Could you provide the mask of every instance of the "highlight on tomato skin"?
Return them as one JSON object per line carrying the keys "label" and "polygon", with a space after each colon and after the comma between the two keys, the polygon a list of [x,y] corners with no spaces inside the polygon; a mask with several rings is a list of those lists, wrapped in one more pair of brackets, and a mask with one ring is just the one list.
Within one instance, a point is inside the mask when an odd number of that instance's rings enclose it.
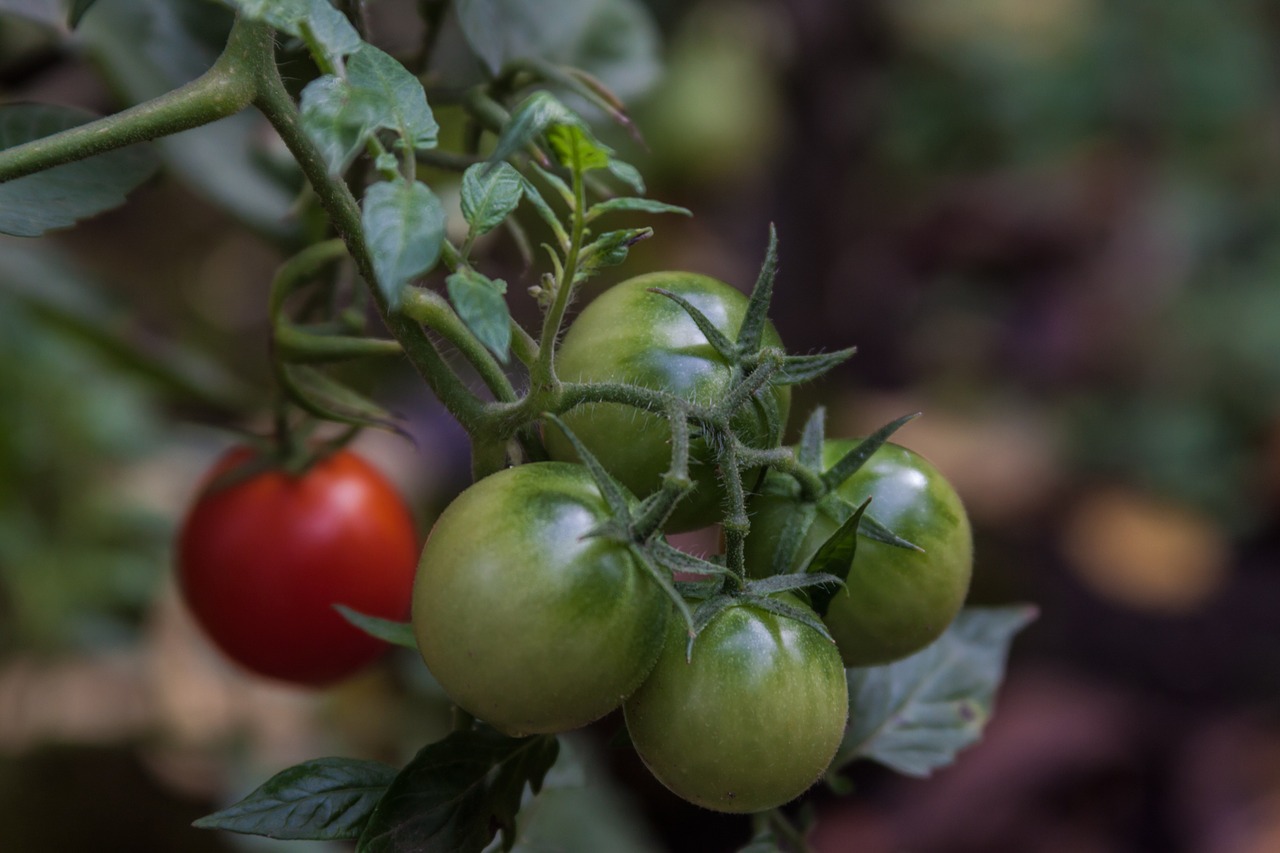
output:
{"label": "highlight on tomato skin", "polygon": [[326,686],[359,672],[379,658],[389,646],[348,623],[333,606],[338,603],[365,614],[400,621],[408,619],[419,541],[412,515],[401,494],[382,474],[359,455],[344,449],[322,458],[296,476],[273,464],[263,468],[255,451],[241,446],[228,452],[214,465],[181,527],[176,554],[178,584],[185,603],[207,636],[229,660],[259,675],[303,686]]}

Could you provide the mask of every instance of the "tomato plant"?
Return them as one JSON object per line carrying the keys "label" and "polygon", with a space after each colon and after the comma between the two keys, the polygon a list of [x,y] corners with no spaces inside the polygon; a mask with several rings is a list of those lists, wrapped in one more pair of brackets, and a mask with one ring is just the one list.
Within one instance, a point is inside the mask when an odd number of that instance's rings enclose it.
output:
{"label": "tomato plant", "polygon": [[579,727],[617,708],[648,674],[661,648],[671,605],[661,588],[649,577],[628,544],[590,533],[610,517],[608,505],[585,467],[550,461],[520,466],[485,477],[458,496],[436,523],[423,550],[414,592],[413,619],[419,647],[427,666],[456,703],[485,722],[513,735],[562,732]]}
{"label": "tomato plant", "polygon": [[[707,276],[681,272],[658,272],[637,277],[611,287],[591,302],[572,323],[556,356],[559,375],[568,382],[622,382],[667,392],[700,404],[721,400],[731,388],[733,365],[713,347],[686,310],[656,289],[673,293],[697,307],[724,335],[736,335],[746,313],[747,297],[729,285]],[[565,421],[612,474],[639,496],[656,492],[671,463],[670,429],[660,416],[619,403],[594,403],[564,413]],[[703,439],[693,440],[690,450],[689,471],[696,488],[668,520],[668,531],[688,530],[712,524],[722,516],[725,495],[715,473],[716,461]],[[732,429],[749,447],[777,447],[789,413],[790,390],[778,384],[733,415]],[[555,458],[571,460],[577,456],[558,432],[547,435],[548,449]],[[766,346],[782,347],[776,331],[768,323],[762,340]],[[758,468],[746,474],[751,483],[761,472]]]}
{"label": "tomato plant", "polygon": [[[132,4],[76,0],[66,24],[89,15],[88,37],[113,62],[127,64],[138,32],[179,32],[189,19],[214,29],[178,46],[224,45],[199,76],[140,88],[151,99],[98,120],[48,104],[0,108],[0,233],[31,237],[111,208],[164,164],[219,199],[231,185],[266,189],[231,210],[277,247],[279,265],[264,301],[272,385],[246,394],[237,381],[212,388],[185,358],[155,358],[80,311],[58,319],[189,402],[214,410],[220,424],[274,414],[283,464],[238,449],[217,465],[180,533],[177,564],[184,598],[211,638],[237,662],[273,678],[325,684],[368,664],[390,642],[416,648],[455,706],[455,727],[398,768],[362,758],[304,761],[196,826],[289,839],[354,840],[360,853],[431,849],[470,852],[517,845],[526,807],[552,781],[562,733],[622,706],[634,745],[657,777],[681,797],[719,811],[759,812],[752,850],[804,849],[803,834],[778,807],[859,757],[913,772],[945,764],[980,734],[1010,638],[1029,616],[971,612],[921,654],[885,667],[843,669],[898,657],[938,638],[965,596],[971,549],[964,512],[941,476],[910,452],[886,446],[858,464],[811,419],[797,451],[782,446],[792,386],[826,375],[853,351],[787,354],[768,316],[777,270],[777,236],[773,231],[751,292],[690,272],[656,272],[604,288],[574,320],[569,307],[653,227],[604,227],[613,217],[691,214],[646,196],[643,178],[577,109],[585,105],[628,132],[636,129],[615,86],[653,77],[658,55],[652,39],[626,39],[649,26],[640,0],[547,0],[533,16],[510,0],[398,3],[396,15],[420,17],[421,44],[399,57],[372,43],[374,14],[362,2],[233,0],[143,27],[137,19],[193,0]],[[392,358],[411,366],[469,439],[472,485],[447,504],[420,554],[404,502],[369,465],[342,449],[294,467],[299,428],[332,447],[367,427],[407,435],[407,423],[372,395],[378,370],[333,370],[334,364]],[[723,552],[703,557],[677,550],[664,534],[719,523]],[[155,151],[144,143],[216,123],[188,151],[186,135]],[[529,295],[539,323],[529,329],[508,304]],[[501,265],[489,247],[502,241],[525,266]],[[335,603],[363,614],[344,622]],[[111,76],[134,83],[135,68]]]}
{"label": "tomato plant", "polygon": [[211,640],[233,661],[261,675],[299,684],[324,685],[356,673],[389,647],[350,624],[333,608],[336,603],[387,620],[407,617],[418,547],[413,519],[396,489],[370,463],[343,449],[320,459],[297,475],[242,447],[228,452],[211,470],[207,485],[186,516],[177,544],[177,573],[184,601]]}
{"label": "tomato plant", "polygon": [[[927,646],[949,626],[967,597],[972,564],[972,538],[968,517],[954,489],[931,463],[907,448],[886,442],[854,473],[837,486],[826,505],[821,503],[789,566],[793,571],[806,565],[840,525],[849,510],[870,498],[869,513],[899,536],[918,547],[906,548],[860,535],[846,582],[846,592],[836,593],[824,618],[848,666],[870,666],[902,658]],[[783,526],[798,510],[795,500],[775,495],[761,495],[752,500],[753,526],[746,545],[747,561],[754,574],[767,575]],[[822,467],[827,470],[859,444],[858,439],[826,441],[822,451]]]}
{"label": "tomato plant", "polygon": [[754,812],[777,807],[801,795],[825,772],[842,738],[848,711],[847,690],[843,666],[833,642],[805,624],[748,604],[722,609],[698,634],[686,659],[687,633],[675,625],[653,673],[638,692],[624,704],[627,729],[640,756],[657,778],[674,793],[698,805],[724,812]]}

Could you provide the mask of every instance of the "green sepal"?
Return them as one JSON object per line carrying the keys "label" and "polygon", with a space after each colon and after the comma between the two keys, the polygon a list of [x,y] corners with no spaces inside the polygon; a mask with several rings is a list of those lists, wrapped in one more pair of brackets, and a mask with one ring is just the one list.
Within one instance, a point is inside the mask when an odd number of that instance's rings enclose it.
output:
{"label": "green sepal", "polygon": [[529,145],[535,143],[540,136],[555,125],[571,125],[586,131],[586,122],[546,90],[539,90],[534,92],[514,108],[489,157],[491,161],[506,160]]}
{"label": "green sepal", "polygon": [[801,623],[812,629],[831,642],[835,642],[822,620],[809,608],[795,606],[775,598],[766,596],[751,596],[742,598],[742,603],[788,618]]}
{"label": "green sepal", "polygon": [[747,308],[737,334],[737,349],[743,355],[753,355],[760,349],[767,320],[778,263],[776,226],[770,223],[767,252],[755,285],[750,295]]}
{"label": "green sepal", "polygon": [[599,461],[564,422],[554,414],[544,413],[543,418],[561,431],[573,447],[581,463],[587,468],[605,500],[613,519],[625,525],[631,522],[631,503],[628,492],[618,481],[609,474]]}
{"label": "green sepal", "polygon": [[897,430],[921,414],[917,412],[901,417],[878,429],[849,451],[828,470],[822,474],[823,483],[832,491],[837,488],[862,467],[869,458],[884,445]]}
{"label": "green sepal", "polygon": [[805,355],[786,355],[782,358],[780,366],[770,380],[772,385],[793,385],[811,381],[820,377],[851,358],[857,351],[856,347],[851,347],[837,351]]}
{"label": "green sepal", "polygon": [[701,558],[678,549],[663,539],[655,539],[650,546],[654,559],[665,568],[674,573],[689,574],[712,578],[723,578],[733,574],[727,567]]}
{"label": "green sepal", "polygon": [[681,296],[662,288],[649,288],[650,292],[659,294],[673,301],[681,307],[694,322],[712,347],[730,364],[736,364],[738,360],[738,350],[734,343],[725,336],[702,311]]}
{"label": "green sepal", "polygon": [[745,589],[747,593],[759,596],[766,596],[781,592],[801,590],[822,586],[843,587],[844,580],[832,574],[818,573],[805,573],[803,574],[779,574],[748,582]]}
{"label": "green sepal", "polygon": [[[865,510],[872,500],[868,497],[850,516],[820,547],[806,567],[806,572],[836,577],[843,585],[851,569],[856,552],[858,535],[865,516]],[[819,589],[811,597],[811,605],[819,615],[825,616],[831,602],[839,589]]]}
{"label": "green sepal", "polygon": [[360,612],[341,604],[332,605],[345,620],[368,635],[391,644],[416,651],[418,646],[411,622],[401,622],[374,616]]}
{"label": "green sepal", "polygon": [[793,562],[805,537],[809,530],[817,513],[817,507],[812,502],[800,501],[795,504],[795,511],[788,516],[775,545],[770,568],[772,575],[782,575],[791,573]]}
{"label": "green sepal", "polygon": [[803,466],[813,471],[821,471],[825,438],[825,421],[826,411],[824,406],[817,406],[810,414],[803,428],[797,451],[797,461]]}
{"label": "green sepal", "polygon": [[320,758],[296,765],[278,773],[236,804],[196,820],[192,825],[197,828],[220,830],[284,840],[348,840],[358,838],[382,796],[397,774],[396,769],[379,762],[340,758]]}
{"label": "green sepal", "polygon": [[638,169],[630,164],[611,156],[607,169],[614,177],[625,184],[638,194],[643,195],[646,191],[646,186],[642,176]]}
{"label": "green sepal", "polygon": [[693,614],[669,572],[655,560],[650,549],[641,544],[631,543],[631,552],[641,563],[652,579],[656,582],[675,608],[689,631],[693,631]]}

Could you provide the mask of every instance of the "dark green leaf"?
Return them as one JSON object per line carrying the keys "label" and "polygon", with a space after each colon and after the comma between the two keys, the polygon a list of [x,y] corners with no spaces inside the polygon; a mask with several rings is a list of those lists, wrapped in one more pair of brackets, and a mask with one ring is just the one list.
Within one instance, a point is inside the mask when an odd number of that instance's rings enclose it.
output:
{"label": "dark green leaf", "polygon": [[[122,204],[128,193],[155,173],[158,163],[153,148],[146,144],[138,144],[60,166],[0,184],[0,233],[32,238],[53,229],[69,227],[77,222]],[[80,110],[49,105],[18,104],[0,108],[0,148],[8,148],[86,123],[95,117]]]}
{"label": "dark green leaf", "polygon": [[917,412],[903,416],[881,427],[860,442],[823,474],[823,480],[829,489],[834,490],[860,469],[871,456],[882,447],[895,432],[907,423],[921,415]]}
{"label": "dark green leaf", "polygon": [[490,156],[490,161],[501,161],[507,159],[530,144],[536,142],[541,135],[556,125],[571,125],[586,130],[586,122],[546,90],[540,90],[531,94],[514,109]]}
{"label": "dark green leaf", "polygon": [[372,184],[366,191],[362,215],[362,223],[378,279],[377,284],[393,308],[400,304],[403,290],[414,278],[429,271],[438,261],[444,237],[445,215],[440,201],[424,183],[417,181],[411,184],[401,179]]}
{"label": "dark green leaf", "polygon": [[446,278],[446,285],[451,300],[457,312],[472,333],[504,363],[508,360],[511,334],[511,316],[504,296],[507,286],[503,280],[491,280],[470,268],[463,267]]}
{"label": "dark green leaf", "polygon": [[289,840],[333,840],[358,838],[366,822],[397,773],[394,768],[378,762],[339,758],[322,758],[302,763],[277,774],[237,804],[195,821],[193,826]]}
{"label": "dark green leaf", "polygon": [[768,244],[765,258],[749,299],[748,305],[737,335],[737,344],[740,352],[746,355],[754,354],[760,349],[772,296],[773,287],[778,265],[777,250],[777,234],[774,224],[770,223]]}
{"label": "dark green leaf", "polygon": [[473,164],[464,172],[461,183],[461,211],[475,234],[484,234],[497,227],[516,209],[523,194],[522,176],[507,162]]}
{"label": "dark green leaf", "polygon": [[371,636],[391,644],[417,651],[418,647],[411,622],[400,622],[369,615],[340,604],[334,604],[335,609],[350,623]]}
{"label": "dark green leaf", "polygon": [[647,190],[641,173],[635,167],[614,157],[611,156],[607,169],[613,176],[627,185],[637,193],[642,194]]}
{"label": "dark green leaf", "polygon": [[924,650],[901,661],[878,667],[848,669],[850,724],[832,766],[837,769],[859,758],[869,758],[907,775],[923,777],[952,762],[960,750],[978,741],[992,712],[995,693],[1002,679],[1012,637],[1037,617],[1036,608],[1025,606],[964,609],[944,635]]}
{"label": "dark green leaf", "polygon": [[75,29],[79,24],[85,13],[92,7],[96,0],[71,0],[68,10],[68,25],[71,29]]}
{"label": "dark green leaf", "polygon": [[278,30],[298,38],[305,37],[304,26],[319,46],[330,57],[344,56],[356,50],[362,44],[358,33],[346,18],[326,0],[229,0],[230,4],[238,8],[246,17],[264,22]]}
{"label": "dark green leaf", "polygon": [[660,294],[675,302],[685,311],[698,327],[710,345],[727,361],[732,364],[737,361],[737,351],[734,345],[701,310],[679,295],[661,288],[651,288],[652,292]]}
{"label": "dark green leaf", "polygon": [[825,441],[825,421],[826,411],[824,406],[818,406],[811,413],[804,426],[798,448],[797,457],[799,463],[813,471],[820,471],[823,463],[823,452]]}
{"label": "dark green leaf", "polygon": [[[857,538],[861,523],[865,516],[865,511],[871,499],[867,498],[853,513],[822,545],[806,567],[807,571],[836,577],[842,582],[846,580],[856,553]],[[825,615],[833,598],[843,591],[837,587],[816,590],[810,598],[815,611],[821,615]]]}
{"label": "dark green leaf", "polygon": [[364,146],[375,125],[378,105],[367,91],[354,88],[344,79],[326,74],[310,82],[302,91],[300,108],[303,128],[323,154],[330,176],[340,176]]}
{"label": "dark green leaf", "polygon": [[790,385],[803,383],[818,378],[846,361],[856,353],[855,346],[839,351],[806,355],[786,355],[776,373],[769,379],[772,385]]}
{"label": "dark green leaf", "polygon": [[522,176],[521,180],[524,198],[528,200],[534,207],[539,216],[550,228],[561,246],[569,246],[569,237],[555,212],[546,201],[541,192],[532,182]]}
{"label": "dark green leaf", "polygon": [[555,736],[511,738],[487,728],[455,732],[421,750],[391,784],[366,825],[357,848],[360,853],[468,853],[482,850],[500,830],[507,845],[513,842],[517,814],[527,785],[536,793],[557,756],[559,745]]}
{"label": "dark green leaf", "polygon": [[604,214],[615,212],[640,212],[654,214],[668,213],[692,216],[691,211],[685,208],[649,199],[632,197],[618,197],[595,204],[589,210],[587,216],[588,220],[592,220]]}
{"label": "dark green leaf", "polygon": [[401,143],[415,149],[430,148],[436,146],[439,127],[427,102],[422,83],[398,61],[386,53],[366,43],[362,43],[349,59],[347,67],[347,80],[353,88],[362,89],[377,101],[379,109],[376,118],[376,126],[396,131],[401,137]]}

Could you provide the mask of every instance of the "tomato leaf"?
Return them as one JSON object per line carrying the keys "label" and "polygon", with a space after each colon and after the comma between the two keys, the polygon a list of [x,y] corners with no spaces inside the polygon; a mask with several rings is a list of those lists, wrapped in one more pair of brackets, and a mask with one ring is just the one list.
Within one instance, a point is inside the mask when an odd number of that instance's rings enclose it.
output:
{"label": "tomato leaf", "polygon": [[909,776],[923,777],[952,762],[959,751],[978,741],[992,712],[995,693],[1003,677],[1009,647],[1013,636],[1037,617],[1037,609],[1029,605],[996,608],[966,608],[940,638],[925,649],[905,659],[884,666],[847,669],[851,722],[831,767],[837,769],[857,759],[868,758]]}
{"label": "tomato leaf", "polygon": [[361,43],[349,59],[346,71],[348,84],[369,94],[379,107],[376,123],[378,127],[396,131],[401,137],[398,146],[407,146],[414,149],[433,148],[437,143],[439,128],[427,101],[422,83],[397,60],[383,51],[367,43]]}
{"label": "tomato leaf", "polygon": [[479,235],[489,232],[499,225],[516,209],[523,194],[523,187],[521,175],[507,162],[473,164],[464,172],[461,184],[461,210],[473,233]]}
{"label": "tomato leaf", "polygon": [[[153,175],[159,165],[154,148],[147,144],[137,144],[19,178],[0,184],[0,233],[33,238],[53,229],[69,227],[79,221],[118,206],[125,201],[127,194]],[[81,110],[50,105],[16,104],[0,108],[0,149],[8,148],[86,123],[96,117]]]}
{"label": "tomato leaf", "polygon": [[353,52],[362,44],[359,34],[342,13],[333,7],[328,0],[229,0],[230,4],[240,10],[246,17],[264,22],[276,29],[298,38],[304,38],[304,26],[321,48],[330,56],[344,56]]}
{"label": "tomato leaf", "polygon": [[396,769],[379,762],[341,758],[322,758],[305,762],[278,773],[238,803],[195,821],[192,826],[203,829],[215,829],[287,840],[334,840],[358,838],[376,805],[396,776]]}
{"label": "tomato leaf", "polygon": [[399,307],[404,287],[416,277],[430,270],[439,258],[444,238],[445,215],[440,200],[423,182],[398,180],[373,183],[365,192],[362,221],[368,246],[372,254],[379,287],[393,308]]}
{"label": "tomato leaf", "polygon": [[688,216],[692,216],[692,212],[686,208],[650,199],[633,197],[617,197],[600,202],[592,206],[587,213],[587,220],[591,221],[605,214],[615,212],[640,212],[654,214],[670,213]]}
{"label": "tomato leaf", "polygon": [[446,284],[450,299],[462,320],[478,339],[504,363],[508,362],[511,334],[511,317],[504,295],[508,286],[504,281],[490,279],[470,268],[464,267],[447,277]]}
{"label": "tomato leaf", "polygon": [[342,175],[362,149],[373,127],[376,105],[364,91],[352,87],[347,80],[331,75],[324,75],[310,82],[301,93],[300,106],[302,126],[308,135],[321,151],[331,176]]}
{"label": "tomato leaf", "polygon": [[638,169],[630,164],[620,160],[611,156],[607,169],[614,177],[621,181],[642,196],[646,190],[646,186],[642,176]]}
{"label": "tomato leaf", "polygon": [[921,414],[916,412],[901,417],[883,426],[864,439],[847,453],[821,476],[828,489],[834,490],[860,469],[871,456],[882,447],[897,430]]}
{"label": "tomato leaf", "polygon": [[650,288],[651,292],[659,294],[673,301],[681,307],[695,323],[710,345],[730,364],[737,363],[737,350],[735,346],[715,325],[703,312],[683,297],[670,291],[660,288]]}
{"label": "tomato leaf", "polygon": [[785,355],[780,366],[770,380],[772,385],[791,385],[811,381],[820,377],[849,359],[856,353],[856,346],[833,352],[804,355]]}
{"label": "tomato leaf", "polygon": [[359,838],[357,853],[402,853],[410,850],[428,853],[451,851],[481,851],[501,830],[505,849],[513,842],[517,815],[526,785],[537,794],[560,749],[555,736],[512,738],[485,727],[472,730],[454,732],[440,741],[423,748],[390,785],[374,811]]}
{"label": "tomato leaf", "polygon": [[411,622],[399,622],[363,613],[341,604],[335,604],[334,607],[344,619],[367,634],[391,644],[417,651],[418,647]]}
{"label": "tomato leaf", "polygon": [[[570,154],[576,145],[579,149],[578,157],[585,162],[598,162],[599,166],[585,166],[584,168],[607,167],[611,151],[596,140],[583,119],[549,92],[540,89],[523,100],[512,112],[490,155],[490,161],[502,161],[520,151],[556,126],[577,128],[578,134],[563,133],[557,136],[558,152]],[[571,166],[571,162],[561,160],[564,165]]]}
{"label": "tomato leaf", "polygon": [[690,574],[708,577],[724,577],[732,573],[727,567],[717,564],[680,550],[671,545],[665,539],[656,539],[651,543],[650,550],[655,560],[661,565],[674,573]]}

